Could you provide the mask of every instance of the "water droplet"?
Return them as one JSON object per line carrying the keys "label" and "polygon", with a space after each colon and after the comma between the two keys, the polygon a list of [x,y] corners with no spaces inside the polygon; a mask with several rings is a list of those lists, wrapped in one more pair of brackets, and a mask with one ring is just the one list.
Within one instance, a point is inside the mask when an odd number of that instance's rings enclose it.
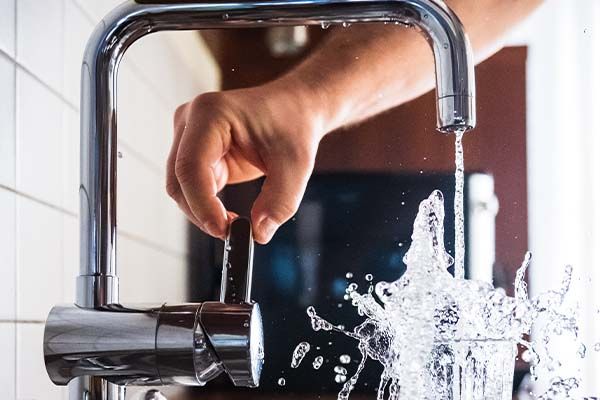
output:
{"label": "water droplet", "polygon": [[328,29],[330,27],[330,23],[326,22],[321,22],[321,24],[320,24],[322,29]]}
{"label": "water droplet", "polygon": [[291,368],[298,368],[298,367],[304,358],[306,354],[310,351],[310,344],[306,342],[300,342],[296,347],[293,353],[291,364]]}
{"label": "water droplet", "polygon": [[351,23],[344,21],[343,23],[342,21],[342,26],[345,28],[349,27],[350,25],[351,27]]}
{"label": "water droplet", "polygon": [[373,279],[373,275],[371,274],[367,274],[365,275],[365,279],[367,282],[371,282]]}
{"label": "water droplet", "polygon": [[443,46],[444,49],[448,49],[449,48],[449,44],[448,43],[444,43]]}
{"label": "water droplet", "polygon": [[584,358],[585,358],[587,350],[586,346],[582,343],[579,348],[577,352],[579,357],[583,359]]}
{"label": "water droplet", "polygon": [[229,18],[229,14],[225,13],[223,14],[222,15],[222,19],[224,20],[228,20]]}
{"label": "water droplet", "polygon": [[117,155],[119,159],[123,158],[123,153],[120,151],[118,151]]}
{"label": "water droplet", "polygon": [[323,358],[322,356],[316,356],[312,364],[313,368],[316,370],[320,369],[323,364],[324,359]]}
{"label": "water droplet", "polygon": [[599,352],[600,352],[600,342],[596,342],[598,343],[595,343],[593,349],[594,347],[594,351]]}
{"label": "water droplet", "polygon": [[345,276],[348,279],[352,279],[353,277],[353,273],[351,272],[347,272]]}
{"label": "water droplet", "polygon": [[337,374],[343,375],[347,375],[347,369],[343,367],[338,365],[334,367],[334,372]]}
{"label": "water droplet", "polygon": [[346,377],[347,376],[338,374],[338,375],[335,376],[335,382],[340,384],[345,382],[346,381]]}
{"label": "water droplet", "polygon": [[285,378],[281,377],[282,378],[279,378],[277,383],[278,383],[279,386],[283,386],[282,387],[286,385],[286,381]]}
{"label": "water droplet", "polygon": [[355,283],[350,283],[347,288],[347,292],[350,293],[356,291],[358,289],[358,285]]}
{"label": "water droplet", "polygon": [[349,364],[351,362],[351,358],[350,356],[346,354],[342,354],[341,356],[340,354],[339,360],[341,364]]}

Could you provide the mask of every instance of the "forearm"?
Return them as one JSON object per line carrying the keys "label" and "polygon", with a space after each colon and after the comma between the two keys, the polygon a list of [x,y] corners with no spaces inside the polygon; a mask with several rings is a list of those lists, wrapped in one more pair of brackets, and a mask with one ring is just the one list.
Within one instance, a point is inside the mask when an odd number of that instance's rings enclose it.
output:
{"label": "forearm", "polygon": [[[301,87],[311,107],[321,112],[325,133],[345,125],[352,124],[415,98],[432,89],[435,83],[433,56],[429,45],[419,32],[394,25],[370,24],[339,28],[310,56],[296,68],[275,83],[287,88]],[[447,4],[455,11],[463,23],[472,44],[475,61],[480,62],[498,50],[506,33],[534,10],[543,0],[447,0]]]}

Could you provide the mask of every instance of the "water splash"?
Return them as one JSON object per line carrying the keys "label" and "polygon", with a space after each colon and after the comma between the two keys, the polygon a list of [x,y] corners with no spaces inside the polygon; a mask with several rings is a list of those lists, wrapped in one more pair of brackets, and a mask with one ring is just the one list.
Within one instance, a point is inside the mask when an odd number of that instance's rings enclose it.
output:
{"label": "water splash", "polygon": [[[432,400],[485,399],[511,400],[514,363],[518,342],[528,350],[523,355],[531,360],[532,380],[543,380],[543,376],[552,376],[547,391],[539,395],[539,399],[569,399],[580,384],[577,377],[556,375],[560,361],[551,350],[554,338],[561,337],[576,341],[578,349],[576,310],[567,306],[565,300],[571,283],[572,267],[567,267],[560,287],[529,300],[525,276],[532,254],[527,253],[517,273],[515,283],[515,297],[508,297],[504,291],[484,282],[455,278],[447,270],[454,261],[444,248],[444,206],[442,192],[434,191],[420,206],[414,226],[411,245],[404,258],[407,270],[397,281],[376,283],[374,291],[360,294],[356,283],[350,283],[346,291],[357,311],[365,320],[351,331],[344,330],[318,316],[313,307],[307,308],[313,330],[337,331],[357,340],[361,358],[354,374],[344,381],[338,396],[338,400],[346,400],[355,386],[368,358],[375,360],[385,367],[380,379],[377,400],[395,400],[403,398]],[[539,339],[528,341],[522,338],[530,334],[535,324]],[[347,376],[336,371],[336,382],[343,383],[339,375]]]}

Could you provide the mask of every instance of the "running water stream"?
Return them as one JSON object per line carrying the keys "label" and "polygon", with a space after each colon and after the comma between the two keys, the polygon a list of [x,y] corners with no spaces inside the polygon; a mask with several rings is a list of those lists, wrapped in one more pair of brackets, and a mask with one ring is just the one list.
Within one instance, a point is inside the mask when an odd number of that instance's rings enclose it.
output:
{"label": "running water stream", "polygon": [[[515,279],[515,297],[510,297],[501,289],[496,289],[489,283],[464,279],[464,225],[463,204],[464,170],[461,132],[457,132],[455,145],[456,155],[456,188],[454,201],[455,223],[455,260],[448,254],[444,246],[444,200],[441,192],[435,191],[421,203],[413,227],[412,242],[403,260],[407,271],[394,282],[378,282],[374,287],[370,279],[368,291],[361,294],[356,283],[349,283],[345,296],[365,319],[351,331],[320,317],[312,306],[306,310],[314,331],[336,331],[356,340],[362,357],[353,374],[347,375],[346,369],[340,366],[335,381],[343,384],[338,396],[339,400],[348,400],[369,358],[383,364],[377,398],[425,400],[510,400],[512,396],[512,383],[517,344],[525,347],[524,360],[530,362],[532,379],[543,381],[548,388],[536,397],[551,400],[573,399],[579,385],[579,376],[560,376],[561,359],[551,347],[559,339],[563,345],[568,342],[580,353],[583,345],[578,337],[577,311],[565,301],[571,282],[572,268],[566,267],[561,287],[529,299],[525,275],[532,256],[527,253]],[[292,367],[297,369],[310,347],[304,341],[294,351]],[[535,340],[527,340],[534,326],[538,334]],[[317,357],[312,366],[317,370],[323,362]],[[447,271],[454,262],[455,277]]]}
{"label": "running water stream", "polygon": [[454,207],[455,249],[455,253],[454,276],[459,279],[464,279],[465,275],[465,267],[464,269],[465,257],[464,226],[464,157],[462,140],[465,130],[459,130],[455,132],[455,184]]}

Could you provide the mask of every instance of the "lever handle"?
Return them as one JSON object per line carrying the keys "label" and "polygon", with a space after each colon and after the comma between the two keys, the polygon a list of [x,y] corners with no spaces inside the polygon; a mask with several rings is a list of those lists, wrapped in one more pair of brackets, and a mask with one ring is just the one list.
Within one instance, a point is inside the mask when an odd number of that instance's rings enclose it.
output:
{"label": "lever handle", "polygon": [[225,244],[220,300],[222,303],[231,304],[250,303],[251,299],[251,289],[252,279],[254,243],[252,233],[252,225],[250,219],[243,217],[239,217],[231,222]]}

